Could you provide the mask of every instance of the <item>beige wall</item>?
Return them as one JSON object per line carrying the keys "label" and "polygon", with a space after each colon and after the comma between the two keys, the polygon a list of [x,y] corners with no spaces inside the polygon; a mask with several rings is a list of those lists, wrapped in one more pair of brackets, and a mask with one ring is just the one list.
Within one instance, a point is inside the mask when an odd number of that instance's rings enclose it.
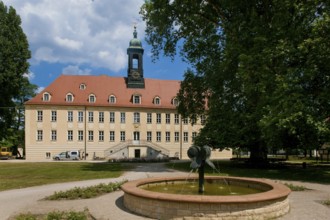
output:
{"label": "beige wall", "polygon": [[[174,118],[175,110],[167,109],[160,110],[158,109],[128,108],[100,107],[89,107],[59,106],[55,106],[27,105],[25,115],[26,131],[26,156],[27,160],[51,160],[53,156],[61,152],[71,150],[77,150],[86,151],[89,155],[87,159],[91,160],[94,156],[104,158],[104,152],[121,143],[120,138],[120,132],[125,130],[126,136],[126,141],[132,141],[134,132],[140,132],[140,141],[147,140],[147,131],[152,131],[152,142],[170,151],[170,156],[180,155],[182,151],[182,159],[187,159],[186,153],[188,149],[192,144],[192,132],[198,132],[202,126],[199,120],[195,126],[188,124],[174,124]],[[134,157],[134,149],[140,149],[141,157],[152,154],[147,152],[147,147],[135,145],[133,147],[129,147],[125,157]],[[213,151],[212,158],[231,158],[231,151]],[[175,143],[174,136],[174,132],[180,132],[180,139],[183,139],[183,133],[188,131],[188,142],[180,141]],[[134,124],[133,117],[134,112],[140,112],[140,124]],[[120,124],[120,112],[125,112],[126,116],[126,124]],[[43,111],[43,118],[42,122],[37,122],[37,110]],[[84,111],[84,122],[78,122],[78,111]],[[43,141],[37,141],[37,130],[43,130]],[[79,142],[78,138],[78,130],[84,130],[84,140]],[[51,111],[57,111],[57,118],[56,122],[51,122]],[[156,113],[161,113],[162,119],[162,124],[156,124]],[[57,135],[56,141],[51,141],[51,131],[56,129]],[[88,112],[94,112],[94,122],[88,122]],[[94,141],[88,141],[88,131],[94,131]],[[165,124],[165,114],[170,113],[171,120],[170,124]],[[147,125],[147,112],[152,113],[152,123]],[[68,123],[68,111],[73,111],[73,121]],[[104,112],[104,123],[99,123],[99,112]],[[110,123],[110,112],[115,112],[115,123]],[[68,130],[73,130],[73,141],[68,141]],[[161,132],[161,142],[156,142],[156,131]],[[104,141],[99,141],[99,131],[104,131]],[[110,131],[115,131],[115,141],[110,141]],[[165,132],[170,132],[170,141],[166,141],[165,136]],[[50,153],[50,157],[47,158],[46,153]]]}

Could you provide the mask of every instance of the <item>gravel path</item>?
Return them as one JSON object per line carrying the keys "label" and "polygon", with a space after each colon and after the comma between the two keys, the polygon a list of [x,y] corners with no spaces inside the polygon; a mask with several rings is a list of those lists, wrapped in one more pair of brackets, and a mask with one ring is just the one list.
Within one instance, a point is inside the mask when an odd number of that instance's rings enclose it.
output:
{"label": "gravel path", "polygon": [[[43,198],[52,194],[56,191],[64,191],[76,187],[80,187],[96,185],[100,183],[118,182],[124,180],[131,180],[150,177],[167,176],[180,176],[188,174],[165,168],[162,164],[139,164],[133,171],[127,172],[122,176],[118,178],[94,180],[75,182],[55,184],[12,190],[4,191],[0,192],[0,219],[8,219],[16,214],[29,212],[34,213],[47,213],[56,210],[62,211],[67,210],[83,211],[86,207],[92,215],[99,220],[116,219],[124,220],[147,219],[147,218],[133,214],[123,206],[122,197],[124,192],[118,191],[101,196],[97,198],[67,201],[44,201]],[[330,219],[330,207],[324,205],[319,202],[330,199],[330,186],[328,185],[284,181],[296,185],[306,186],[309,190],[301,192],[292,192],[289,197],[291,208],[290,213],[280,218],[280,220],[323,220]]]}

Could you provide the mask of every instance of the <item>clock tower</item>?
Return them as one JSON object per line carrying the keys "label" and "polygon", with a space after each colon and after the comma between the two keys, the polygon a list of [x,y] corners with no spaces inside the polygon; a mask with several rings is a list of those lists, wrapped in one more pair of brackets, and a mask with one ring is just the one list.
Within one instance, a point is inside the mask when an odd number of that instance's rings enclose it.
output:
{"label": "clock tower", "polygon": [[128,58],[128,67],[127,84],[127,88],[145,88],[145,85],[143,75],[143,56],[144,48],[143,50],[141,40],[137,39],[137,34],[136,27],[134,27],[133,37],[134,37],[130,42],[127,50]]}

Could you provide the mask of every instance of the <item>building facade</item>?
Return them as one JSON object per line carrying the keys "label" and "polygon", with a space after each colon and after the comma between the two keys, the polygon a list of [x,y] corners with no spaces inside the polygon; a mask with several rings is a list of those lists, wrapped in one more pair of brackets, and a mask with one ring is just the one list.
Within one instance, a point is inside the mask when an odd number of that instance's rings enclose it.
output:
{"label": "building facade", "polygon": [[[25,130],[26,160],[51,160],[54,155],[64,151],[77,150],[81,151],[81,158],[86,160],[101,159],[144,158],[151,158],[174,157],[181,159],[187,159],[187,150],[192,144],[194,138],[202,127],[205,121],[204,115],[193,125],[186,119],[181,118],[176,109],[178,102],[176,95],[180,87],[180,81],[174,80],[161,80],[144,78],[143,65],[143,50],[141,41],[137,39],[137,34],[135,29],[127,51],[128,57],[128,68],[127,77],[93,76],[62,75],[32,99],[25,103]],[[229,149],[222,151],[213,151],[212,158],[231,158],[232,153]]]}

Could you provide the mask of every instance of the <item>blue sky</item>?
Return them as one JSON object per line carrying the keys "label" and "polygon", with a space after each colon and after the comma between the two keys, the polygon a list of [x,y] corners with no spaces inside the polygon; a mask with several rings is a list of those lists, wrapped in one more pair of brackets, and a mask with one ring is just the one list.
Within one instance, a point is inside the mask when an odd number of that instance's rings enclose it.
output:
{"label": "blue sky", "polygon": [[145,24],[140,17],[139,13],[140,7],[145,0],[2,0],[5,5],[14,7],[21,18],[23,31],[27,36],[29,43],[32,57],[29,61],[31,65],[29,76],[30,82],[37,85],[40,91],[47,86],[61,74],[82,75],[100,75],[105,74],[111,76],[127,76],[127,56],[126,51],[130,41],[133,37],[134,24],[136,24],[138,33],[138,38],[141,39],[144,49],[144,77],[149,78],[182,80],[184,71],[187,69],[187,64],[181,62],[181,57],[176,57],[173,63],[170,58],[162,57],[152,63],[151,48],[144,40],[144,36]]}

